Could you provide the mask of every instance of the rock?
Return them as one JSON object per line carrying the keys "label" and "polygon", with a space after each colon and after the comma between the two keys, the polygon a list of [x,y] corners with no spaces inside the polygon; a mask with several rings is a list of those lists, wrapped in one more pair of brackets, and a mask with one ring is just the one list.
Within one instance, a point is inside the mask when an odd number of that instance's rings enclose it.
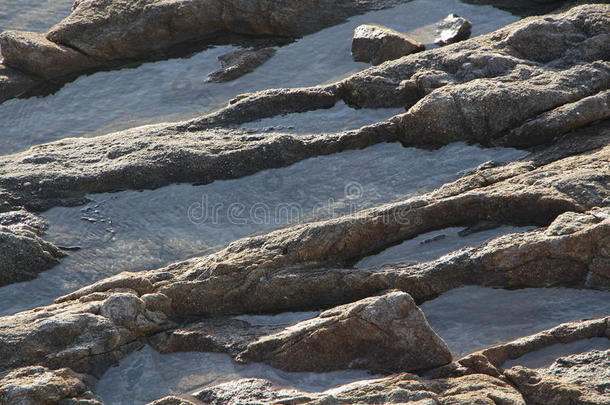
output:
{"label": "rock", "polygon": [[234,80],[244,75],[253,71],[272,57],[276,52],[275,48],[268,47],[266,48],[251,50],[239,50],[222,55],[218,57],[222,68],[209,74],[207,81],[219,83]]}
{"label": "rock", "polygon": [[134,294],[123,292],[117,292],[112,294],[95,294],[78,301],[57,305],[53,305],[0,318],[0,357],[4,360],[0,365],[0,371],[33,365],[40,365],[54,369],[68,367],[76,371],[100,377],[107,368],[128,353],[142,346],[138,339],[143,336],[151,335],[173,325],[167,318],[167,314],[154,311],[142,306],[142,301]]}
{"label": "rock", "polygon": [[314,394],[308,394],[300,392],[296,390],[281,388],[266,380],[251,378],[249,379],[243,379],[225,383],[206,389],[200,391],[194,394],[196,398],[204,403],[212,405],[235,405],[252,403],[261,404],[270,404],[287,403],[294,404],[305,403],[313,398],[318,397]]}
{"label": "rock", "polygon": [[450,379],[424,380],[409,374],[399,374],[390,377],[345,385],[322,393],[307,393],[279,388],[266,380],[254,379],[243,379],[209,388],[193,394],[204,403],[234,405],[251,403],[264,404],[317,404],[322,405],[357,404],[370,404],[374,403],[393,404],[434,405],[438,404],[465,405],[479,404],[484,405],[526,405],[519,392],[503,381],[486,375],[474,375]]}
{"label": "rock", "polygon": [[371,24],[365,24],[357,27],[355,30],[352,42],[352,55],[354,60],[360,62],[367,62],[374,65],[378,65],[386,61],[397,59],[410,54],[422,51],[426,48],[423,45],[403,34],[399,32],[383,26]]}
{"label": "rock", "polygon": [[186,399],[173,396],[169,397],[166,397],[149,403],[149,405],[196,405],[195,403],[190,401]]}
{"label": "rock", "polygon": [[48,40],[42,34],[20,31],[5,31],[0,36],[0,47],[5,64],[32,75],[43,78],[48,79],[66,75],[72,72],[85,70],[100,64],[95,60],[72,48],[62,46]]}
{"label": "rock", "polygon": [[254,342],[263,336],[278,332],[283,329],[283,325],[251,325],[247,322],[235,319],[220,317],[215,317],[191,323],[182,327],[162,332],[150,338],[149,343],[156,350],[161,353],[187,352],[191,351],[227,353],[234,357],[246,349],[249,344]]}
{"label": "rock", "polygon": [[19,96],[36,85],[37,79],[9,67],[3,64],[0,64],[0,103]]}
{"label": "rock", "polygon": [[0,377],[0,403],[8,405],[52,405],[56,404],[85,405],[104,405],[92,394],[88,384],[92,383],[86,376],[76,373],[69,369],[65,368],[54,370],[38,366],[31,366],[14,370]]}
{"label": "rock", "polygon": [[0,213],[0,226],[10,227],[12,229],[22,229],[30,231],[37,234],[37,235],[42,237],[48,228],[48,224],[46,220],[40,216],[24,210],[19,210],[15,211],[11,211]]}
{"label": "rock", "polygon": [[[559,215],[567,211],[582,212],[601,204],[610,194],[608,187],[609,167],[599,163],[608,159],[610,145],[596,150],[596,142],[608,143],[610,136],[598,134],[599,138],[578,136],[524,160],[464,177],[432,193],[326,222],[302,225],[237,241],[218,253],[155,272],[128,273],[109,282],[102,282],[64,298],[68,300],[79,296],[135,283],[147,284],[171,298],[174,311],[181,313],[220,313],[286,310],[296,308],[313,308],[353,301],[390,288],[399,288],[419,299],[435,295],[462,285],[477,284],[507,287],[541,287],[549,285],[605,287],[609,282],[593,263],[608,256],[606,236],[610,219],[604,219],[604,210],[594,210],[588,213],[591,223],[577,233],[555,237],[555,232],[542,229],[498,238],[478,248],[471,248],[437,261],[385,271],[336,268],[342,264],[434,229],[478,223],[484,220],[500,223],[511,223],[551,225],[556,218],[564,224],[567,218]],[[594,149],[590,152],[557,160],[557,154],[578,154],[579,148]],[[163,274],[163,282],[153,281]]]}
{"label": "rock", "polygon": [[[357,74],[331,85],[297,89],[276,89],[241,95],[220,111],[184,123],[142,127],[90,139],[69,139],[37,147],[15,155],[0,157],[0,196],[4,190],[13,204],[39,210],[61,202],[66,198],[81,198],[87,193],[114,191],[129,188],[155,188],[174,182],[203,182],[244,176],[264,169],[292,164],[305,158],[398,139],[410,146],[436,146],[455,141],[479,142],[488,145],[528,147],[547,143],[567,131],[572,131],[608,116],[607,95],[610,78],[610,64],[604,60],[610,41],[603,41],[610,27],[609,4],[579,6],[555,15],[543,24],[544,17],[535,17],[521,21],[488,35],[458,43],[451,47],[429,50]],[[279,114],[329,108],[341,100],[360,107],[408,106],[409,111],[384,122],[347,133],[300,136],[271,133],[264,136],[216,129]],[[520,37],[527,34],[545,37],[561,36],[565,41],[555,40],[548,56],[557,58],[546,64],[525,58],[514,47]],[[37,185],[41,182],[40,191],[22,189],[21,185],[27,181]],[[578,38],[577,42],[568,42],[568,36]],[[536,45],[539,52],[545,53],[544,47]]]}
{"label": "rock", "polygon": [[610,351],[592,351],[586,353],[562,357],[549,367],[535,370],[518,366],[505,371],[505,375],[519,390],[530,404],[535,405],[551,404],[566,405],[572,404],[603,405],[610,403],[610,389],[608,382],[610,378]]}
{"label": "rock", "polygon": [[252,35],[289,36],[302,36],[335,24],[354,14],[370,9],[391,5],[393,1],[370,2],[359,0],[340,1],[336,0],[324,0],[322,4],[316,0],[290,0],[279,3],[273,2],[235,0],[225,1],[211,0],[203,3],[195,0],[169,1],[156,0],[145,2],[125,0],[105,0],[99,1],[83,0],[76,4],[72,14],[51,29],[47,35],[49,40],[78,49],[88,55],[107,60],[140,57],[190,39],[203,38],[222,32]]}
{"label": "rock", "polygon": [[470,21],[455,14],[449,14],[448,16],[437,24],[437,38],[435,39],[435,43],[442,45],[450,44],[464,40],[470,37],[472,25]]}
{"label": "rock", "polygon": [[0,286],[35,278],[39,272],[46,270],[59,262],[59,258],[63,257],[64,255],[59,248],[52,244],[43,240],[26,225],[14,225],[9,227],[5,226],[0,226]]}
{"label": "rock", "polygon": [[606,332],[607,327],[610,317],[564,323],[550,329],[536,333],[532,335],[519,338],[509,342],[498,344],[468,355],[458,360],[450,366],[440,368],[429,372],[426,376],[435,377],[443,377],[456,374],[460,375],[476,373],[488,374],[496,377],[502,374],[500,368],[509,360],[517,359],[527,354],[558,344],[568,344],[580,340],[605,336],[610,337]]}
{"label": "rock", "polygon": [[243,361],[259,361],[287,371],[313,371],[318,372],[353,368],[358,369],[397,371],[413,371],[436,367],[451,362],[452,356],[445,342],[430,328],[423,313],[408,294],[400,292],[390,292],[381,296],[367,298],[357,302],[337,307],[323,312],[316,318],[298,323],[277,334],[263,337],[251,344],[237,358]]}
{"label": "rock", "polygon": [[[165,51],[180,43],[195,40],[199,43],[213,43],[217,35],[223,33],[251,36],[299,37],[341,22],[350,16],[370,10],[396,5],[397,0],[386,0],[373,2],[366,0],[324,0],[322,4],[316,0],[290,0],[270,4],[266,1],[222,0],[211,0],[203,2],[196,0],[99,0],[76,0],[71,15],[52,28],[45,36],[32,32],[6,31],[0,43],[6,63],[19,71],[37,75],[31,78],[11,72],[7,77],[0,71],[0,102],[18,96],[26,90],[34,86],[39,78],[61,78],[71,73],[84,72],[93,69],[119,66],[127,60],[156,58],[163,57]],[[236,70],[232,69],[230,74],[236,74]]]}

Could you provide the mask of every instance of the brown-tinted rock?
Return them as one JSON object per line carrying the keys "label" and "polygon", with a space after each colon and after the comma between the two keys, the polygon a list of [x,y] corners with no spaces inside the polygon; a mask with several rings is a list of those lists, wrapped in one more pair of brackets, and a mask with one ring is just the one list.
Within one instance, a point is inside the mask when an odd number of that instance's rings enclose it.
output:
{"label": "brown-tinted rock", "polygon": [[221,64],[221,69],[215,71],[209,74],[207,80],[209,82],[225,82],[233,80],[253,71],[271,58],[276,52],[275,48],[266,48],[251,50],[239,50],[222,55],[218,57]]}
{"label": "brown-tinted rock", "polygon": [[393,60],[417,52],[423,51],[426,48],[420,43],[399,32],[383,26],[371,24],[366,24],[356,27],[352,42],[352,55],[354,60],[360,62],[367,62],[374,65],[378,65],[386,61]]}
{"label": "brown-tinted rock", "polygon": [[71,48],[59,45],[50,41],[40,34],[21,31],[5,31],[0,36],[0,47],[5,64],[30,74],[47,79],[65,75],[75,71],[85,70],[99,64],[93,59]]}
{"label": "brown-tinted rock", "polygon": [[251,344],[238,358],[244,361],[262,361],[278,368],[290,371],[326,371],[352,368],[394,371],[413,371],[436,367],[451,362],[452,356],[446,344],[429,326],[423,313],[408,294],[400,292],[391,292],[381,296],[367,298],[357,302],[341,306],[322,312],[318,317],[298,323],[277,334],[263,337]]}
{"label": "brown-tinted rock", "polygon": [[586,353],[562,357],[549,367],[535,370],[517,366],[505,371],[505,375],[519,390],[527,400],[528,404],[537,405],[555,404],[560,405],[584,404],[589,405],[607,405],[610,401],[610,389],[608,382],[610,378],[610,351],[592,351]]}
{"label": "brown-tinted rock", "polygon": [[149,403],[149,405],[196,405],[195,402],[191,402],[191,401],[186,399],[173,396],[169,397],[166,397]]}
{"label": "brown-tinted rock", "polygon": [[9,67],[3,64],[0,64],[0,103],[19,96],[31,88],[35,86],[38,81],[37,78],[25,74]]}
{"label": "brown-tinted rock", "polygon": [[22,226],[18,225],[0,226],[0,286],[16,282],[28,280],[36,277],[39,272],[46,270],[59,262],[59,258],[63,257],[64,253],[54,245],[41,239],[33,230],[26,225]]}
{"label": "brown-tinted rock", "polygon": [[137,340],[141,336],[150,335],[170,326],[166,314],[148,309],[140,298],[133,294],[120,292],[112,294],[102,294],[92,295],[79,301],[45,307],[0,318],[0,358],[4,359],[0,365],[0,371],[31,365],[42,365],[52,368],[70,367],[76,371],[88,373],[99,377],[109,366],[128,353],[141,345]]}
{"label": "brown-tinted rock", "polygon": [[475,404],[486,405],[526,405],[521,394],[508,384],[498,379],[485,375],[472,375],[458,378],[431,380],[421,380],[410,374],[399,374],[390,377],[345,385],[323,393],[306,393],[280,388],[264,380],[244,379],[206,389],[194,395],[205,403],[234,405],[250,403],[265,404],[306,404],[328,405],[351,404],[371,404],[375,403],[392,404],[435,405],[441,404],[454,405],[471,405]]}
{"label": "brown-tinted rock", "polygon": [[57,404],[74,405],[103,405],[92,393],[87,385],[89,378],[66,368],[54,370],[38,366],[32,366],[13,370],[0,376],[0,403],[8,405],[53,405]]}
{"label": "brown-tinted rock", "polygon": [[336,0],[290,0],[275,2],[235,0],[223,1],[213,0],[204,2],[193,0],[148,1],[114,0],[84,0],[76,3],[72,14],[51,29],[47,36],[52,41],[78,49],[89,55],[103,59],[115,59],[140,57],[190,39],[207,37],[222,32],[253,35],[302,36],[335,24],[354,14],[370,9],[391,5],[392,1],[371,2],[359,0],[340,1]]}

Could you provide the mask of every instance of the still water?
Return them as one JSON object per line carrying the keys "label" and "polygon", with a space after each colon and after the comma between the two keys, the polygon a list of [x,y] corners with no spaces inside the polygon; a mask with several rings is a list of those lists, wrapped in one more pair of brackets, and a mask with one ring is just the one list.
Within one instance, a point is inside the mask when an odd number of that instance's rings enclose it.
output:
{"label": "still water", "polygon": [[359,150],[312,158],[285,168],[268,170],[239,179],[215,182],[204,186],[177,184],[155,190],[135,191],[90,195],[91,203],[80,207],[56,207],[42,214],[51,224],[46,238],[61,247],[78,248],[53,268],[40,274],[37,279],[0,288],[0,314],[7,314],[49,303],[55,298],[105,277],[121,272],[155,268],[192,256],[210,253],[239,238],[306,221],[311,221],[342,215],[428,191],[454,179],[457,173],[474,167],[488,160],[509,161],[523,157],[526,152],[504,148],[482,148],[461,143],[455,143],[434,151],[405,148],[396,143],[386,143]]}
{"label": "still water", "polygon": [[[346,23],[331,27],[280,48],[273,58],[254,72],[232,82],[219,84],[205,83],[206,75],[220,67],[216,57],[237,48],[230,46],[219,46],[188,57],[143,64],[138,67],[97,73],[79,78],[52,95],[38,98],[10,100],[0,105],[0,154],[12,153],[36,144],[68,137],[92,136],[140,125],[191,118],[216,109],[238,94],[270,88],[308,86],[335,81],[369,66],[352,60],[350,51],[353,29],[359,24],[373,22],[406,32],[434,23],[450,13],[456,13],[473,21],[473,36],[488,32],[518,20],[516,16],[490,6],[470,5],[457,1],[414,0],[390,9],[372,12],[349,19]],[[0,0],[0,20],[0,27],[7,29],[11,28],[44,30],[67,13],[67,1],[41,1],[46,9],[58,10],[48,14],[34,5],[41,2],[32,0]],[[430,42],[431,31],[424,29],[413,34],[424,42]],[[352,111],[354,116],[368,114],[366,110]],[[338,127],[330,127],[325,130],[332,130]]]}

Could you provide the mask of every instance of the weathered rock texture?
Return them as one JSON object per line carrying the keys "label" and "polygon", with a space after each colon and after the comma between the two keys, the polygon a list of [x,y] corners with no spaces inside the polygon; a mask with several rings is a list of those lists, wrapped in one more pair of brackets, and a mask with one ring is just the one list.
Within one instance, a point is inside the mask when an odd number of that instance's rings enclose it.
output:
{"label": "weathered rock texture", "polygon": [[64,255],[59,248],[52,244],[43,240],[30,227],[21,225],[3,226],[0,225],[0,286],[16,282],[28,280],[36,277],[38,273],[45,270],[58,263],[59,259]]}
{"label": "weathered rock texture", "polygon": [[446,366],[427,371],[423,374],[428,378],[453,377],[474,374],[485,374],[495,377],[503,377],[505,363],[509,360],[513,360],[553,345],[566,344],[585,339],[598,338],[610,338],[610,317],[564,323],[550,329],[546,330],[508,342],[495,345],[467,355]]}
{"label": "weathered rock texture", "polygon": [[505,382],[486,375],[473,375],[450,379],[442,379],[429,381],[421,380],[410,374],[401,374],[364,383],[349,384],[321,394],[307,393],[279,388],[265,380],[255,379],[244,379],[210,388],[195,394],[195,397],[205,403],[233,405],[249,403],[270,404],[293,404],[297,403],[320,404],[364,404],[379,403],[425,405],[447,404],[456,405],[470,405],[474,404],[489,405],[525,405],[525,401],[517,390]]}
{"label": "weathered rock texture", "polygon": [[[393,288],[399,288],[419,299],[434,295],[465,284],[480,284],[512,287],[560,285],[605,288],[609,285],[606,268],[609,219],[607,210],[599,209],[586,213],[577,213],[608,203],[610,167],[607,163],[610,146],[555,161],[551,158],[557,150],[575,152],[579,148],[569,149],[569,143],[534,156],[529,160],[476,172],[429,194],[325,222],[303,225],[235,242],[224,250],[206,257],[192,260],[150,273],[129,273],[106,280],[64,298],[73,299],[92,292],[128,286],[134,283],[156,284],[156,289],[172,298],[174,310],[180,313],[210,313],[294,309],[347,302]],[[362,256],[431,230],[473,224],[483,220],[491,220],[496,222],[547,225],[565,211],[575,211],[559,217],[549,228],[500,238],[479,248],[470,248],[438,261],[395,269],[367,270],[335,268]],[[583,138],[577,138],[581,148]]]}
{"label": "weathered rock texture", "polygon": [[[298,89],[278,89],[242,95],[225,108],[213,114],[180,124],[142,127],[92,139],[70,139],[35,147],[22,153],[0,158],[0,198],[11,207],[26,205],[37,210],[69,198],[82,198],[85,193],[113,191],[128,188],[155,188],[174,182],[205,182],[248,175],[263,169],[287,165],[312,156],[368,146],[374,143],[399,139],[406,145],[434,146],[461,140],[500,145],[526,147],[548,143],[561,134],[609,117],[608,100],[610,77],[609,53],[610,5],[584,5],[556,15],[526,19],[489,35],[409,56],[362,72],[333,85]],[[331,107],[341,99],[353,105],[365,107],[412,106],[409,111],[388,121],[346,133],[299,136],[273,133],[257,135],[211,128],[235,124],[278,114]]]}
{"label": "weathered rock texture", "polygon": [[0,317],[0,356],[3,360],[0,366],[0,372],[24,366],[41,365],[53,369],[68,367],[76,371],[91,374],[98,377],[112,364],[131,351],[141,346],[137,338],[160,331],[170,326],[158,296],[138,296],[126,288],[113,294],[95,294],[78,301],[45,307],[5,317]]}
{"label": "weathered rock texture", "polygon": [[69,369],[65,368],[54,370],[39,366],[31,366],[17,369],[0,376],[0,403],[8,405],[52,405],[56,404],[75,405],[103,405],[91,391],[87,383],[92,384],[91,378],[84,375],[78,374]]}
{"label": "weathered rock texture", "polygon": [[374,65],[378,65],[386,61],[397,59],[410,54],[422,51],[426,48],[423,45],[404,34],[389,28],[383,26],[372,24],[365,24],[356,28],[353,36],[351,52],[354,60],[360,62],[367,62]]}
{"label": "weathered rock texture", "polygon": [[233,80],[253,71],[272,57],[276,52],[275,48],[267,47],[267,48],[248,50],[239,50],[222,55],[218,57],[222,68],[209,74],[207,80],[209,82],[225,82]]}
{"label": "weathered rock texture", "polygon": [[438,37],[435,39],[435,43],[442,45],[450,44],[464,40],[470,37],[472,25],[470,21],[454,14],[451,14],[437,24]]}
{"label": "weathered rock texture", "polygon": [[227,1],[171,0],[83,0],[74,2],[73,12],[44,36],[36,33],[9,31],[2,34],[0,44],[4,63],[34,77],[3,76],[0,72],[0,102],[19,95],[26,86],[26,81],[62,77],[70,73],[120,65],[122,62],[137,59],[148,59],[186,41],[195,40],[213,42],[216,36],[228,33],[263,36],[296,37],[311,33],[340,22],[349,16],[373,9],[386,7],[401,2],[397,0],[372,1],[368,0],[285,0],[273,2],[234,0]]}
{"label": "weathered rock texture", "polygon": [[[610,36],[610,4],[578,6],[559,14],[528,18],[492,33],[445,47],[415,54],[361,72],[338,83],[306,89],[292,89],[265,91],[238,97],[225,109],[185,124],[183,128],[193,130],[247,121],[277,114],[321,108],[311,99],[323,99],[330,103],[342,100],[350,105],[366,108],[407,106],[408,111],[392,120],[403,143],[407,145],[440,145],[457,140],[526,147],[547,143],[552,132],[556,136],[589,123],[608,118],[610,113],[603,107],[604,93],[610,86]],[[536,130],[545,121],[553,122],[559,116],[565,126],[554,125],[555,131],[544,131],[539,135]],[[584,116],[575,113],[574,108],[586,110]],[[539,121],[535,127],[530,121]]]}
{"label": "weathered rock texture", "polygon": [[0,64],[0,103],[19,96],[36,85],[37,79],[9,67],[3,64]]}
{"label": "weathered rock texture", "polygon": [[5,31],[0,36],[0,48],[6,64],[29,74],[48,79],[69,74],[74,71],[83,70],[99,65],[97,61],[83,54],[72,48],[62,46],[50,41],[40,34],[20,31]]}
{"label": "weathered rock texture", "polygon": [[242,360],[267,362],[274,367],[290,371],[327,371],[354,368],[393,371],[415,371],[439,366],[451,362],[452,356],[448,347],[429,326],[423,313],[408,294],[400,292],[390,292],[381,296],[367,298],[354,303],[337,307],[321,313],[319,317],[298,323],[277,334],[263,337],[252,344],[238,357]]}
{"label": "weathered rock texture", "polygon": [[610,350],[608,351],[596,351],[559,358],[551,367],[534,370],[523,367],[515,367],[508,370],[504,373],[523,395],[528,404],[537,405],[550,404],[567,405],[571,404],[604,405],[610,403]]}

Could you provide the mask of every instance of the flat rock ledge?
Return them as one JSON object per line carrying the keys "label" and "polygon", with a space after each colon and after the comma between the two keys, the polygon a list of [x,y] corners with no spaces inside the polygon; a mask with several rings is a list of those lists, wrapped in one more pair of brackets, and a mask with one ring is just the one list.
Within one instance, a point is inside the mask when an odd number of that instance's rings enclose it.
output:
{"label": "flat rock ledge", "polygon": [[242,361],[254,361],[267,363],[275,367],[289,371],[326,371],[357,368],[373,370],[400,371],[414,371],[436,367],[450,362],[452,358],[450,350],[442,340],[429,326],[423,313],[408,294],[401,292],[391,292],[377,297],[372,297],[324,311],[316,318],[301,322],[277,334],[262,337],[248,346],[237,358]]}

